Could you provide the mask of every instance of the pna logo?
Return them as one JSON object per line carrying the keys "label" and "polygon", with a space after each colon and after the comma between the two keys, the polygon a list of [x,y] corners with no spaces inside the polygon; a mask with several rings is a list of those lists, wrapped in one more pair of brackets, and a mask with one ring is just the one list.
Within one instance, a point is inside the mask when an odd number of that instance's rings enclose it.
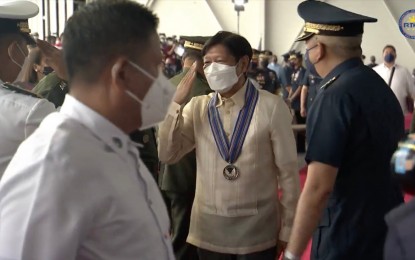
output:
{"label": "pna logo", "polygon": [[411,39],[415,39],[415,9],[411,9],[413,10],[409,10],[402,14],[399,21],[399,27],[402,34],[406,37]]}

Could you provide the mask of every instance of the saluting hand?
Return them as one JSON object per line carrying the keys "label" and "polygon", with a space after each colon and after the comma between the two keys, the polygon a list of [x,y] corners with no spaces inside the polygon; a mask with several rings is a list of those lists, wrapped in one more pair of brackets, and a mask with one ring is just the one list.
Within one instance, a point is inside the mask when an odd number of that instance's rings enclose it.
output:
{"label": "saluting hand", "polygon": [[51,67],[53,68],[56,73],[58,77],[64,80],[68,80],[67,72],[63,57],[63,52],[50,44],[50,43],[47,42],[42,40],[37,39],[37,45],[45,58],[45,62]]}
{"label": "saluting hand", "polygon": [[181,105],[187,102],[195,79],[196,78],[196,74],[197,62],[194,62],[187,73],[180,82],[177,88],[176,92],[174,96],[173,101],[178,104]]}

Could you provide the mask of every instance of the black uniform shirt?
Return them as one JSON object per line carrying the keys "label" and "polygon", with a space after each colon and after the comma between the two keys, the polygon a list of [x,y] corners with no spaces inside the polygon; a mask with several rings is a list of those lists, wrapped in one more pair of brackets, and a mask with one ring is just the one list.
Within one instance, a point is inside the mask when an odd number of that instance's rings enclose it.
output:
{"label": "black uniform shirt", "polygon": [[308,150],[306,154],[306,162],[316,161],[339,168],[334,188],[322,217],[319,227],[313,236],[312,259],[382,259],[382,251],[386,230],[384,219],[385,214],[403,201],[402,195],[392,178],[389,165],[391,157],[404,133],[404,122],[399,103],[391,90],[381,78],[371,69],[363,64],[359,58],[348,60],[339,65],[326,76],[321,83],[322,89],[318,94],[310,110],[307,125],[307,132]]}

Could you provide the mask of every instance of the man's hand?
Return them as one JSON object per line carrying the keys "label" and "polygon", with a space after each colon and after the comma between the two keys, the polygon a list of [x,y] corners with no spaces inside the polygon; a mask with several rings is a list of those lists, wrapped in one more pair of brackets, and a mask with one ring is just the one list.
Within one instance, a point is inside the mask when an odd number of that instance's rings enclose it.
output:
{"label": "man's hand", "polygon": [[301,117],[305,118],[307,114],[307,113],[306,109],[302,107],[300,111]]}
{"label": "man's hand", "polygon": [[173,99],[174,102],[180,105],[182,105],[188,101],[189,97],[194,81],[196,77],[196,73],[197,63],[195,62],[190,68],[186,75],[183,78],[177,87],[177,89]]}
{"label": "man's hand", "polygon": [[276,260],[280,259],[280,257],[284,252],[286,248],[287,244],[287,242],[280,240],[278,240],[277,245],[277,251]]}
{"label": "man's hand", "polygon": [[60,50],[53,46],[49,43],[45,41],[37,39],[37,45],[45,58],[45,60],[46,64],[53,68],[56,73],[58,77],[64,80],[68,80],[68,77],[66,67],[64,63],[62,50]]}
{"label": "man's hand", "polygon": [[291,99],[289,98],[288,97],[285,101],[288,107],[291,108]]}

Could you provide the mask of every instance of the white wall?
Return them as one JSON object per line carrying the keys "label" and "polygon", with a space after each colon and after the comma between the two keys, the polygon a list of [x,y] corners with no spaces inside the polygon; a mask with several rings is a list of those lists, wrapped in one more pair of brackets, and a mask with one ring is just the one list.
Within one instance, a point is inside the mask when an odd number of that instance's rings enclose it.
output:
{"label": "white wall", "polygon": [[158,0],[153,3],[152,8],[160,19],[159,32],[163,32],[167,35],[205,36],[214,35],[217,31],[221,30],[221,26],[207,3],[205,0],[178,0],[174,1],[164,0]]}

